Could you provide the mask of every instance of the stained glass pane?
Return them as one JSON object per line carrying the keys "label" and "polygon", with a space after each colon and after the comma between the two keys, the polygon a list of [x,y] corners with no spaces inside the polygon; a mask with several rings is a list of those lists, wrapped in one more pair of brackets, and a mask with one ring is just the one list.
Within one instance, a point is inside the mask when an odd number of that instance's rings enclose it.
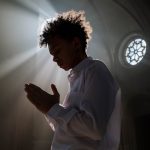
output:
{"label": "stained glass pane", "polygon": [[131,65],[135,65],[140,62],[143,58],[146,52],[146,41],[140,38],[139,38],[137,39],[136,39],[132,41],[129,43],[125,53],[126,61]]}

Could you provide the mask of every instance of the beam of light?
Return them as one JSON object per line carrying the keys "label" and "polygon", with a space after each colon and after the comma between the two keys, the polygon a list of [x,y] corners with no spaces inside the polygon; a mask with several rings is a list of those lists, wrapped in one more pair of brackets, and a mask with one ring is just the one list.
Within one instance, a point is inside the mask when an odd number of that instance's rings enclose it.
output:
{"label": "beam of light", "polygon": [[[41,116],[38,112],[36,108],[29,102],[25,96],[25,92],[23,90],[23,83],[30,78],[32,83],[33,82],[38,85],[45,90],[46,89],[48,93],[52,93],[48,91],[51,90],[50,84],[52,83],[56,84],[57,88],[62,90],[59,90],[62,100],[66,90],[65,85],[64,72],[56,66],[56,64],[52,62],[52,57],[45,57],[46,52],[42,49],[33,46],[33,48],[29,49],[25,46],[24,42],[28,43],[27,39],[28,40],[32,41],[33,34],[35,34],[30,26],[26,27],[27,22],[32,21],[32,17],[27,14],[26,16],[30,18],[30,20],[21,20],[21,23],[18,25],[16,21],[19,18],[15,16],[14,26],[16,22],[17,30],[13,31],[24,35],[28,38],[25,38],[14,41],[17,37],[7,37],[8,42],[12,42],[10,46],[5,48],[8,50],[11,48],[11,45],[15,45],[12,52],[16,52],[15,49],[20,49],[19,46],[23,46],[24,50],[4,60],[0,65],[0,79],[4,77],[12,72],[16,69],[19,77],[16,81],[11,82],[15,84],[14,91],[18,91],[18,88],[22,89],[23,92],[17,93],[13,96],[15,99],[15,104],[11,109],[10,113],[7,113],[7,120],[2,124],[6,124],[6,129],[9,129],[10,132],[13,133],[12,140],[14,144],[14,149],[18,149],[25,142],[23,141],[28,141],[26,134],[32,136],[32,142],[34,142],[34,148],[44,145],[49,145],[45,139],[41,144],[38,138],[33,138],[38,135],[40,137],[49,136],[49,131],[45,125],[46,123],[44,119],[45,124],[40,122],[42,121]],[[34,17],[33,24],[34,22],[36,26],[40,26],[43,21],[50,16],[54,16],[55,11],[52,6],[48,3],[45,10],[42,6],[35,3],[37,1],[33,0],[33,4],[31,1],[18,0],[22,4],[27,6],[23,8],[29,7],[34,10],[33,12],[39,12],[39,18]],[[29,69],[25,70],[20,69],[19,67],[27,63],[33,62],[32,59],[34,55],[34,66],[29,66]],[[25,8],[22,13],[19,9],[18,13],[14,8],[14,15],[19,14],[19,17],[23,17]],[[27,33],[26,30],[21,29],[26,29],[32,30]],[[10,127],[11,124],[14,128],[14,131]],[[35,78],[30,72],[34,72]],[[18,47],[18,41],[22,41],[21,42]],[[41,133],[41,127],[45,127],[44,128]],[[28,24],[32,26],[31,22]],[[23,26],[24,28],[19,28],[19,27]],[[17,7],[21,5],[18,4]],[[43,2],[46,4],[46,1]],[[18,28],[21,30],[18,31]],[[12,14],[11,12],[8,14]],[[7,133],[6,135],[8,135],[8,131]],[[15,35],[17,34],[12,34]],[[29,39],[28,37],[29,34]],[[34,38],[33,41],[34,43]]]}
{"label": "beam of light", "polygon": [[[22,5],[27,8],[28,8],[33,11],[37,13],[38,14],[48,17],[50,15],[44,10],[46,9],[42,9],[42,6],[43,5],[49,8],[52,12],[56,12],[54,8],[49,5],[46,0],[41,1],[41,2],[38,0],[39,1],[35,0],[30,1],[32,0],[16,0],[17,3]],[[42,3],[42,5],[40,4]]]}
{"label": "beam of light", "polygon": [[[39,84],[39,85],[44,87],[49,85],[50,87],[50,81],[48,80],[53,80],[53,76],[55,75],[51,75],[56,71],[56,66],[52,61],[52,57],[50,57],[50,60],[46,60],[46,63],[43,64],[41,68],[40,66],[38,67],[39,69],[37,73],[37,74],[32,81],[33,82],[37,84]],[[37,59],[40,59],[41,55],[40,57]]]}
{"label": "beam of light", "polygon": [[32,82],[39,86],[44,90],[51,94],[53,94],[51,88],[51,86],[50,86],[52,83],[56,85],[60,93],[60,98],[61,102],[64,98],[66,93],[67,86],[66,82],[67,84],[67,75],[68,73],[59,68],[56,64],[55,62],[54,64],[53,60],[52,55],[49,59],[45,57],[42,57],[40,53],[39,54],[38,53],[39,57],[37,55],[37,62],[42,60],[39,59],[43,59],[43,60],[47,59],[46,62],[41,65],[37,66],[38,68],[37,74],[36,75],[32,81],[30,82]]}
{"label": "beam of light", "polygon": [[49,18],[50,14],[51,15],[53,16],[56,12],[56,10],[51,3],[47,2],[47,0],[39,1],[41,0],[31,0],[33,1],[29,0],[16,0],[17,3],[23,5],[25,7],[30,9],[31,10],[32,10],[38,14],[44,17],[45,18]]}
{"label": "beam of light", "polygon": [[[35,77],[31,82],[35,82],[33,83],[37,84],[47,90],[47,92],[51,91],[50,83],[51,84],[52,83],[56,84],[57,87],[60,91],[60,97],[62,101],[64,99],[67,87],[66,82],[67,84],[67,79],[65,71],[64,71],[57,66],[56,65],[52,60],[52,57],[50,57],[50,61],[49,59],[45,64],[42,65],[42,70],[39,65],[39,71],[38,71],[36,76]],[[52,19],[56,19],[51,17],[46,18],[41,14],[39,14],[38,23],[39,24],[38,29],[38,33],[41,33],[45,25],[46,21],[50,21]],[[37,54],[37,59],[36,58],[37,64],[40,60],[41,59],[45,59],[47,58],[42,58],[42,54]],[[39,55],[39,58],[38,56]]]}
{"label": "beam of light", "polygon": [[4,77],[6,75],[11,72],[15,69],[21,65],[25,62],[27,61],[33,56],[37,53],[43,49],[34,48],[29,50],[28,50],[19,54],[17,54],[14,56],[10,58],[9,58],[1,63],[0,66],[1,70],[0,71],[0,78]]}
{"label": "beam of light", "polygon": [[[41,6],[36,3],[36,0],[31,1],[27,0],[14,0],[19,1],[18,5],[16,1],[13,5],[13,2],[4,3],[5,6],[1,5],[1,11],[2,18],[1,22],[3,23],[3,29],[1,25],[0,29],[3,30],[2,35],[4,34],[2,44],[5,46],[2,46],[1,50],[7,49],[6,53],[2,51],[5,54],[11,54],[10,57],[5,58],[0,64],[0,79],[5,80],[2,78],[9,74],[8,79],[5,84],[14,84],[6,90],[8,96],[9,97],[5,98],[6,94],[2,97],[1,97],[5,104],[5,109],[0,112],[7,114],[4,120],[2,117],[2,126],[4,126],[2,136],[8,137],[4,139],[4,145],[8,145],[8,149],[20,149],[24,144],[27,149],[31,149],[30,144],[34,144],[35,147],[44,145],[45,143],[38,144],[38,138],[33,138],[36,137],[42,137],[49,134],[49,133],[41,121],[40,115],[37,115],[38,112],[33,105],[29,102],[25,96],[24,88],[22,84],[23,84],[24,80],[31,78],[35,81],[43,86],[47,85],[49,80],[51,79],[51,75],[55,76],[54,72],[56,71],[56,65],[51,63],[51,58],[44,63],[42,68],[38,67],[39,59],[45,59],[45,57],[41,57],[40,54],[43,55],[44,53],[43,49],[38,48],[33,46],[32,41],[35,42],[36,35],[36,31],[38,20],[37,16],[35,14],[43,17],[43,18],[48,17],[52,13],[56,13],[49,3],[46,7],[49,12],[45,11]],[[37,65],[30,64],[29,69],[25,70],[18,68],[27,63],[28,65],[31,61],[33,57],[36,62],[33,63]],[[6,106],[6,102],[10,103],[10,99],[14,105],[12,106],[10,105]],[[33,79],[33,74],[28,73],[31,71],[35,74],[37,72],[37,76]],[[38,128],[44,127],[44,130],[36,130],[38,126]],[[17,79],[12,77],[11,74],[14,74]],[[29,142],[29,146],[25,143]],[[25,8],[30,7],[30,10]],[[12,34],[14,36],[8,36]],[[24,3],[23,5],[19,3]],[[43,2],[46,3],[46,0]],[[12,20],[9,18],[13,18]],[[11,136],[7,136],[11,134]],[[32,10],[29,12],[27,11]],[[17,21],[20,20],[20,22]],[[11,81],[11,83],[8,82]],[[17,92],[22,91],[23,92]]]}

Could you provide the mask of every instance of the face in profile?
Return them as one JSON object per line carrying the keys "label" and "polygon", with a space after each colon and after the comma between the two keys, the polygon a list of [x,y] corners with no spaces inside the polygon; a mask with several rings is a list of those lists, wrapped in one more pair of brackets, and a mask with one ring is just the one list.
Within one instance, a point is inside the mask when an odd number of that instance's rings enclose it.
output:
{"label": "face in profile", "polygon": [[76,50],[77,44],[76,39],[71,40],[67,40],[62,38],[59,36],[55,36],[53,39],[52,38],[48,44],[49,51],[50,53],[53,57],[53,61],[56,62],[59,67],[67,71],[68,70],[74,67],[76,63],[78,55],[78,54]]}

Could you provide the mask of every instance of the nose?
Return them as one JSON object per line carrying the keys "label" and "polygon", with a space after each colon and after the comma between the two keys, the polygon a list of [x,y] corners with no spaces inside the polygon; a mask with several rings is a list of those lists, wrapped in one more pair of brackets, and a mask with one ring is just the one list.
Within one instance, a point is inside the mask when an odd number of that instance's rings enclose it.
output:
{"label": "nose", "polygon": [[54,62],[57,62],[59,60],[58,57],[54,56],[53,59]]}

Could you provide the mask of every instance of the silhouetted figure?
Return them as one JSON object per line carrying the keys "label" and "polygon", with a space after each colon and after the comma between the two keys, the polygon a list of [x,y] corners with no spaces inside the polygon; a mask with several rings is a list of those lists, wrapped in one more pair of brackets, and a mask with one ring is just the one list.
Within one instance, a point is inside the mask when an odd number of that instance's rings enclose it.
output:
{"label": "silhouetted figure", "polygon": [[54,95],[49,94],[38,87],[30,83],[25,85],[25,89],[28,98],[36,107],[40,111],[44,114],[55,133],[54,136],[51,148],[53,150],[117,150],[119,145],[120,135],[120,124],[121,120],[120,115],[121,110],[120,107],[121,106],[120,99],[120,91],[118,86],[116,82],[107,68],[101,61],[92,59],[92,57],[87,56],[86,50],[89,38],[92,31],[90,24],[86,21],[85,16],[83,11],[76,12],[72,10],[58,15],[55,19],[47,22],[40,37],[40,42],[41,46],[48,46],[50,53],[53,57],[53,61],[55,61],[62,69],[67,70],[71,69],[68,78],[70,85],[70,89],[64,101],[63,105],[59,105],[59,101],[60,96],[55,85],[53,83],[51,86]]}

